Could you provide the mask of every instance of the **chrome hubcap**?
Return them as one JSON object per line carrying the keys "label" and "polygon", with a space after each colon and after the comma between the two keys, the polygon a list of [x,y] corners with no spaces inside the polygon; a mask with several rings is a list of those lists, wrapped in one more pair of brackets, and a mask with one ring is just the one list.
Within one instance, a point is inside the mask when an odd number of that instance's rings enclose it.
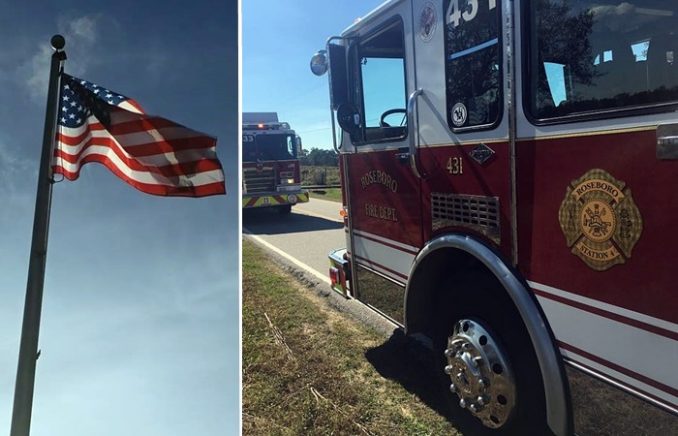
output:
{"label": "chrome hubcap", "polygon": [[486,426],[494,429],[502,427],[509,419],[515,406],[516,392],[513,374],[506,355],[501,350],[495,339],[489,334],[487,330],[480,322],[463,318],[455,324],[452,336],[448,337],[448,344],[445,354],[448,363],[445,368],[445,372],[449,375],[451,381],[450,390],[458,396],[460,407],[465,408]]}

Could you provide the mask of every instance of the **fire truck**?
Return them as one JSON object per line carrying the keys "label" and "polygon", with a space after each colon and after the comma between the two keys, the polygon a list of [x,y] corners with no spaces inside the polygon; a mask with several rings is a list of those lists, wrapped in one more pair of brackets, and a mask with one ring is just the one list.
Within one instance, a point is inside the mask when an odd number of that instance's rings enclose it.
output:
{"label": "fire truck", "polygon": [[294,204],[310,201],[308,191],[301,189],[300,163],[298,157],[302,149],[301,138],[292,130],[287,122],[279,122],[277,112],[247,112],[242,114],[242,208],[246,209],[266,207],[276,207],[282,213],[289,214]]}
{"label": "fire truck", "polygon": [[332,289],[362,302],[402,326],[406,333],[432,350],[448,410],[465,434],[678,434],[678,169],[678,2],[671,0],[390,0],[357,21],[312,57],[310,67],[316,76],[328,72],[334,145],[340,155],[346,247],[330,253]]}

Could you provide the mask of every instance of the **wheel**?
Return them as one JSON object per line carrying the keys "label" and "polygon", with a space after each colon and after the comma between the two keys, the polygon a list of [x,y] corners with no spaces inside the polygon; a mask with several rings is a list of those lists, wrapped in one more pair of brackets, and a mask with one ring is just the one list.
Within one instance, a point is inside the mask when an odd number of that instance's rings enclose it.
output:
{"label": "wheel", "polygon": [[488,272],[465,273],[448,281],[446,287],[438,298],[438,320],[434,340],[434,350],[438,364],[439,379],[453,420],[465,434],[514,435],[550,435],[546,422],[545,397],[540,369],[529,335],[512,301],[495,278]]}
{"label": "wheel", "polygon": [[[388,110],[383,113],[382,114],[380,118],[380,124],[379,122],[380,127],[393,127],[388,123],[386,123],[385,118],[393,114],[400,113],[401,113],[405,115],[407,113],[406,109],[405,109],[395,108],[397,109],[392,109]],[[403,117],[403,119],[400,124],[402,127],[405,120],[405,117]]]}
{"label": "wheel", "polygon": [[292,205],[288,204],[289,205],[278,206],[278,212],[284,215],[290,214],[292,209]]}

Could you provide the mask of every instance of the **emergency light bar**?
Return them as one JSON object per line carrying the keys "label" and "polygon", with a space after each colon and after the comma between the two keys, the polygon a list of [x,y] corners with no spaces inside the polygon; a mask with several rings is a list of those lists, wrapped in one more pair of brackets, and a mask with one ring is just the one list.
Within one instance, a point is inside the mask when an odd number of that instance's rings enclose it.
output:
{"label": "emergency light bar", "polygon": [[243,130],[288,130],[291,128],[287,122],[283,122],[281,123],[267,123],[247,124],[243,124]]}

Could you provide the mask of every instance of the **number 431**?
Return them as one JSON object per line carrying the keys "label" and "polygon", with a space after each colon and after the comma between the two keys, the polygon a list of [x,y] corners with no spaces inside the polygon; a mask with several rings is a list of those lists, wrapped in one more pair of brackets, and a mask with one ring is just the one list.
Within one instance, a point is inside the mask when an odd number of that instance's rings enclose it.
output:
{"label": "number 431", "polygon": [[463,162],[461,157],[450,157],[448,159],[446,167],[449,173],[455,175],[459,175],[463,174]]}
{"label": "number 431", "polygon": [[[451,0],[447,12],[447,24],[452,23],[454,28],[455,27],[459,26],[461,20],[468,22],[472,21],[476,16],[478,12],[478,0],[460,0],[467,3],[462,11],[459,6],[459,0]],[[489,10],[496,8],[496,0],[487,0],[488,2]]]}

